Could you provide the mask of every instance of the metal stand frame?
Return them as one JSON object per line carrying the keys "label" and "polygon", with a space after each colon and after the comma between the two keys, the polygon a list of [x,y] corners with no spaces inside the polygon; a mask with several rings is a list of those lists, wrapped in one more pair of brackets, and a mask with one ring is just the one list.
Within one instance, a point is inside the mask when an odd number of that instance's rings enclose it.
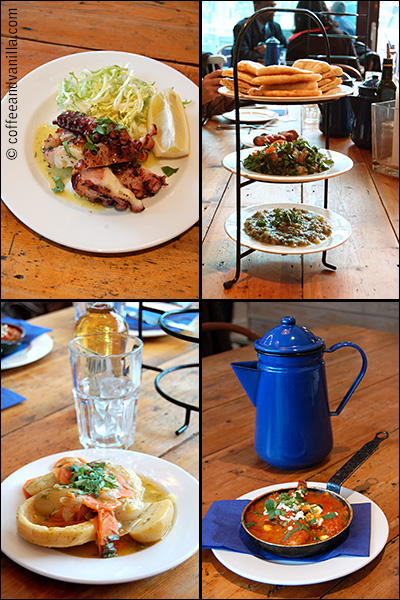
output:
{"label": "metal stand frame", "polygon": [[[199,363],[195,364],[186,364],[177,366],[164,370],[158,367],[150,365],[142,364],[142,367],[151,370],[158,372],[158,374],[155,379],[154,384],[157,391],[163,398],[172,403],[186,409],[184,424],[179,429],[174,432],[177,436],[187,429],[190,419],[191,411],[199,412],[199,407],[194,406],[174,398],[162,390],[160,385],[160,381],[163,376],[167,374],[178,370],[195,367],[199,368]],[[138,337],[143,341],[143,301],[139,301]],[[176,336],[181,339],[198,343],[199,339],[193,338],[177,333]],[[162,321],[162,317],[165,313],[161,310],[155,309],[145,309],[160,315],[160,321]],[[191,309],[177,310],[175,312],[181,314],[183,313],[198,312],[198,310]],[[162,329],[167,333],[169,332],[163,323]]]}
{"label": "metal stand frame", "polygon": [[[240,149],[241,145],[240,140],[239,99],[237,68],[240,47],[247,27],[262,13],[267,12],[280,12],[303,13],[310,17],[318,25],[324,38],[327,62],[331,64],[331,57],[329,40],[321,20],[313,13],[306,9],[263,8],[253,14],[247,21],[239,33],[235,46],[233,61],[234,83],[235,121],[236,143],[236,203],[237,221],[236,244],[236,272],[235,277],[231,280],[224,282],[224,288],[229,289],[237,282],[240,276],[241,268],[240,263],[241,259],[256,251],[255,249],[249,249],[241,254],[241,188],[253,183],[258,180],[248,180],[242,183],[240,180]],[[319,97],[312,101],[302,101],[292,102],[289,97],[287,104],[294,104],[301,105],[305,104],[326,103],[325,120],[325,148],[329,150],[330,120],[330,102],[336,100],[324,100]],[[327,209],[328,205],[328,179],[324,180],[324,208]],[[322,252],[322,264],[329,269],[336,270],[336,266],[329,264],[326,259],[327,250]],[[264,102],[267,104],[274,104],[273,98],[269,98]],[[256,102],[261,102],[258,98]]]}

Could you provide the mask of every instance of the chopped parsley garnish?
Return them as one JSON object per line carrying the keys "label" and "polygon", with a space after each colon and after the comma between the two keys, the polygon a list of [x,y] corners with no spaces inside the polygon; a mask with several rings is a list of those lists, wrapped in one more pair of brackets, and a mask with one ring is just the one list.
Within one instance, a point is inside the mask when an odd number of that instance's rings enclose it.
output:
{"label": "chopped parsley garnish", "polygon": [[71,471],[72,475],[69,483],[62,487],[72,487],[77,489],[78,493],[94,495],[93,496],[98,498],[101,488],[115,488],[119,487],[117,479],[113,473],[107,473],[104,468],[106,462],[94,464],[93,466],[85,465],[80,465],[74,464],[70,467],[66,467],[66,470]]}
{"label": "chopped parsley garnish", "polygon": [[54,192],[60,192],[64,191],[65,187],[63,182],[60,177],[54,177],[53,179],[56,185],[56,187],[51,190]]}

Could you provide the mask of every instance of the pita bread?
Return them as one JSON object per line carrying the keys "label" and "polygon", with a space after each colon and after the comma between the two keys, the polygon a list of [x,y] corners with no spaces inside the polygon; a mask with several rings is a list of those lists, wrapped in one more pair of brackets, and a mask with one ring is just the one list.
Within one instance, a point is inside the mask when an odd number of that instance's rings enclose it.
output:
{"label": "pita bread", "polygon": [[[252,83],[254,76],[250,74],[243,71],[238,71],[238,80],[243,82]],[[233,68],[231,68],[223,71],[221,76],[224,77],[228,77],[232,79],[233,79]]]}
{"label": "pita bread", "polygon": [[341,84],[343,80],[341,79],[343,78],[335,78],[335,80],[334,81],[319,88],[323,93],[325,93],[335,88]]}
{"label": "pita bread", "polygon": [[262,85],[260,88],[250,88],[248,94],[252,96],[277,97],[308,97],[321,96],[322,92],[319,90],[290,90],[270,89],[268,88],[264,90]]}
{"label": "pita bread", "polygon": [[263,67],[264,66],[260,63],[254,61],[248,60],[244,60],[239,62],[238,61],[237,67],[238,71],[243,72],[243,71],[250,74],[257,77],[259,69]]}
{"label": "pita bread", "polygon": [[[221,85],[225,86],[228,90],[233,91],[234,91],[234,80],[232,79],[225,78],[220,80]],[[244,82],[241,82],[239,79],[238,84],[239,93],[242,93],[247,94],[251,87],[248,83]]]}
{"label": "pita bread", "polygon": [[289,75],[300,74],[304,73],[304,69],[295,68],[291,66],[279,65],[273,65],[269,66],[261,66],[258,70],[257,76],[270,75]]}
{"label": "pita bread", "polygon": [[291,75],[286,74],[280,75],[266,75],[255,77],[253,80],[253,85],[273,85],[277,84],[276,86],[278,89],[279,84],[288,83],[294,83],[298,81],[319,81],[322,75],[305,71],[304,71]]}
{"label": "pita bread", "polygon": [[322,80],[318,81],[318,88],[320,88],[333,82],[336,81],[336,77],[334,76],[335,77],[323,78]]}
{"label": "pita bread", "polygon": [[313,90],[317,90],[320,82],[314,81],[302,81],[294,83],[285,83],[277,85],[278,84],[270,85],[263,85],[261,89],[277,89],[277,86],[281,90],[291,90],[295,89],[299,90],[302,89]]}
{"label": "pita bread", "polygon": [[331,65],[324,61],[320,61],[313,59],[299,59],[293,63],[293,67],[300,69],[303,69],[322,74],[330,71]]}

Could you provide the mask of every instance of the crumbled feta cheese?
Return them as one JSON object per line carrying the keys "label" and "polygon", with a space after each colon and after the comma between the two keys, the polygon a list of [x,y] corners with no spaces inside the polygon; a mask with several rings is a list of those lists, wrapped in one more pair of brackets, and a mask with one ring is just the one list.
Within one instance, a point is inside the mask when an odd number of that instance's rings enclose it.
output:
{"label": "crumbled feta cheese", "polygon": [[305,519],[304,518],[304,514],[303,511],[298,511],[295,516],[294,519],[297,520],[301,518]]}

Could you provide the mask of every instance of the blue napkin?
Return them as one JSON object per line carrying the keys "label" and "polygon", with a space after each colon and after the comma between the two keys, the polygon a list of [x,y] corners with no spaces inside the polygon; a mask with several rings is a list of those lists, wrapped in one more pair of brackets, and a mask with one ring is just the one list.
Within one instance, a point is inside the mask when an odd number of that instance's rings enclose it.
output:
{"label": "blue napkin", "polygon": [[[246,535],[241,524],[241,515],[250,500],[225,500],[213,502],[203,520],[202,531],[202,547],[206,548],[228,550],[255,555],[260,558],[276,560],[280,557],[261,549]],[[332,558],[339,555],[362,556],[369,556],[370,544],[371,514],[371,503],[366,503],[352,505],[353,513],[353,519],[347,539],[338,546],[324,553],[304,558],[283,558],[295,563],[308,562],[318,562]]]}
{"label": "blue napkin", "polygon": [[1,358],[2,359],[12,355],[28,347],[32,340],[46,332],[53,331],[50,329],[33,325],[26,321],[14,319],[10,317],[4,317],[1,321],[13,325],[18,325],[25,330],[25,337],[21,345],[13,352]]}
{"label": "blue napkin", "polygon": [[26,400],[26,398],[12,391],[5,388],[1,387],[1,410],[12,406]]}

